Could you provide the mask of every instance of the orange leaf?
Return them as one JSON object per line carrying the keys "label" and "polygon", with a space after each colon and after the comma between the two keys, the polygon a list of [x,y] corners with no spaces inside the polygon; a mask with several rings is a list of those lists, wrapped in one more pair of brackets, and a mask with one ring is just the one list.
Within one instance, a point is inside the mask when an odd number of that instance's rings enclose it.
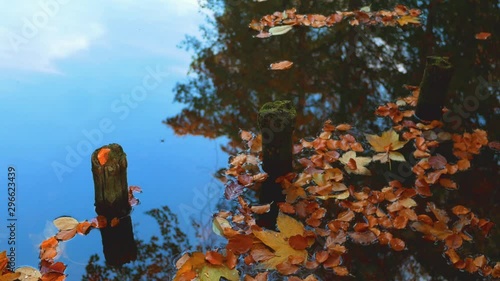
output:
{"label": "orange leaf", "polygon": [[101,166],[105,164],[108,160],[109,154],[111,150],[108,148],[104,148],[100,149],[97,155],[98,160]]}
{"label": "orange leaf", "polygon": [[236,255],[231,251],[227,251],[226,256],[226,264],[229,269],[234,269],[236,265],[238,260],[237,259]]}
{"label": "orange leaf", "polygon": [[316,252],[315,256],[316,260],[318,263],[322,263],[328,259],[329,255],[327,251],[319,251],[317,252]]}
{"label": "orange leaf", "polygon": [[220,253],[213,251],[208,251],[205,257],[205,261],[206,259],[210,264],[217,265],[222,265],[223,263],[224,258]]}
{"label": "orange leaf", "polygon": [[470,209],[467,208],[461,205],[458,205],[452,208],[452,212],[456,215],[464,215],[470,213]]}
{"label": "orange leaf", "polygon": [[454,233],[454,234],[449,235],[445,240],[446,245],[448,248],[457,249],[461,247],[462,245],[463,240],[461,236],[457,234]]}
{"label": "orange leaf", "polygon": [[77,232],[78,233],[84,235],[88,234],[91,228],[91,223],[87,221],[86,221],[79,223],[76,228]]}
{"label": "orange leaf", "polygon": [[439,184],[444,187],[446,188],[453,189],[457,189],[457,185],[456,182],[455,182],[450,179],[446,178],[443,178],[439,179]]}
{"label": "orange leaf", "polygon": [[267,213],[270,209],[270,204],[265,204],[267,205],[253,206],[250,208],[253,213],[258,214],[262,214]]}
{"label": "orange leaf", "polygon": [[341,125],[337,125],[335,129],[339,131],[346,131],[351,129],[352,127],[351,125],[347,124],[339,124]]}
{"label": "orange leaf", "polygon": [[273,63],[270,65],[270,69],[273,70],[285,70],[291,68],[293,64],[293,62],[285,60],[284,61],[276,62],[278,63]]}
{"label": "orange leaf", "polygon": [[466,159],[462,159],[457,162],[458,168],[460,171],[467,170],[469,167],[470,169],[470,161]]}
{"label": "orange leaf", "polygon": [[428,184],[423,178],[416,179],[415,186],[417,194],[424,196],[432,196],[429,185]]}
{"label": "orange leaf", "polygon": [[66,276],[64,274],[56,272],[50,272],[45,274],[41,277],[41,281],[64,281]]}
{"label": "orange leaf", "polygon": [[299,268],[298,266],[294,265],[287,261],[286,261],[277,265],[276,268],[279,273],[283,275],[290,275],[295,273]]}
{"label": "orange leaf", "polygon": [[294,206],[289,203],[284,202],[280,202],[279,204],[278,202],[279,209],[284,213],[291,214],[295,214],[295,210]]}
{"label": "orange leaf", "polygon": [[266,247],[263,247],[261,248],[254,248],[250,251],[250,255],[249,256],[253,259],[251,260],[259,262],[268,260],[276,256]]}
{"label": "orange leaf", "polygon": [[476,39],[480,40],[484,40],[488,39],[491,35],[491,33],[485,32],[479,32],[481,33],[477,33],[475,36]]}
{"label": "orange leaf", "polygon": [[50,248],[42,249],[40,255],[40,259],[43,260],[53,260],[57,255],[57,251],[55,247],[54,248]]}
{"label": "orange leaf", "polygon": [[343,266],[337,266],[333,268],[334,273],[339,276],[347,276],[349,273],[347,268]]}
{"label": "orange leaf", "polygon": [[389,232],[382,232],[378,237],[379,243],[382,245],[387,245],[389,244],[393,237],[393,235]]}
{"label": "orange leaf", "polygon": [[58,241],[54,236],[43,241],[40,246],[40,249],[45,250],[43,249],[53,248],[57,246],[59,242]]}
{"label": "orange leaf", "polygon": [[450,259],[451,263],[454,264],[460,261],[460,257],[453,248],[449,248],[445,253]]}
{"label": "orange leaf", "polygon": [[402,240],[398,238],[392,238],[390,241],[390,246],[393,250],[397,251],[401,251],[405,249],[405,242]]}

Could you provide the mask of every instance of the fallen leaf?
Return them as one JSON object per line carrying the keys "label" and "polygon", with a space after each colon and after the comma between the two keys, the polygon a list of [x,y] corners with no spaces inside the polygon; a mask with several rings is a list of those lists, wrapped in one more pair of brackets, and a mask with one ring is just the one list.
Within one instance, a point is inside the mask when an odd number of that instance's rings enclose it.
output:
{"label": "fallen leaf", "polygon": [[298,257],[305,261],[307,257],[307,250],[297,250],[291,247],[286,239],[296,235],[303,235],[305,230],[303,224],[289,216],[279,213],[277,220],[277,226],[280,232],[277,232],[269,230],[253,230],[254,236],[265,244],[265,245],[274,250],[274,257],[261,263],[268,269],[275,269],[280,264],[288,260],[289,258]]}
{"label": "fallen leaf", "polygon": [[62,231],[65,230],[70,230],[76,228],[79,223],[75,218],[67,216],[61,216],[63,217],[56,218],[53,222],[56,227],[60,230]]}
{"label": "fallen leaf", "polygon": [[476,39],[480,40],[484,40],[488,39],[491,35],[491,33],[485,32],[479,32],[481,33],[477,33],[475,36]]}
{"label": "fallen leaf", "polygon": [[292,29],[293,29],[293,26],[289,25],[285,25],[283,26],[278,26],[272,27],[269,29],[269,33],[274,36],[280,35],[284,34],[288,32]]}
{"label": "fallen leaf", "polygon": [[284,61],[276,62],[278,63],[273,63],[270,65],[270,69],[273,70],[285,70],[291,68],[293,64],[293,62],[285,60]]}
{"label": "fallen leaf", "polygon": [[105,164],[108,160],[111,149],[107,148],[101,148],[98,153],[97,156],[99,162],[101,166]]}

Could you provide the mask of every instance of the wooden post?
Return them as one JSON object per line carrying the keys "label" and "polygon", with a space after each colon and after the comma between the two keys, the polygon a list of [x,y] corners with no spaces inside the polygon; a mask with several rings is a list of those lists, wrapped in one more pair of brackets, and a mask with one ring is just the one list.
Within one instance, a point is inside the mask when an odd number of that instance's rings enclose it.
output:
{"label": "wooden post", "polygon": [[[95,150],[91,157],[92,169],[94,182],[95,198],[95,209],[97,214],[106,217],[107,221],[107,226],[100,229],[102,240],[104,256],[108,265],[119,266],[136,259],[137,255],[137,249],[133,234],[131,218],[130,215],[131,207],[128,200],[127,167],[126,155],[120,145],[116,144],[111,144]],[[113,218],[119,218],[120,220],[118,225],[111,227],[110,223]]]}
{"label": "wooden post", "polygon": [[420,86],[420,92],[416,107],[415,116],[422,121],[440,120],[442,116],[442,109],[445,102],[450,80],[452,76],[453,70],[452,66],[447,57],[439,57],[429,56],[427,60],[426,66]]}
{"label": "wooden post", "polygon": [[295,109],[290,101],[277,101],[264,104],[259,113],[259,124],[262,135],[263,153],[263,169],[268,175],[268,179],[262,184],[259,199],[261,204],[266,204],[272,202],[270,211],[260,217],[257,223],[261,226],[274,230],[279,209],[276,203],[285,201],[285,196],[282,192],[281,185],[275,182],[277,178],[286,174],[292,171],[293,156],[292,153],[292,135],[294,128],[296,117],[296,113]]}

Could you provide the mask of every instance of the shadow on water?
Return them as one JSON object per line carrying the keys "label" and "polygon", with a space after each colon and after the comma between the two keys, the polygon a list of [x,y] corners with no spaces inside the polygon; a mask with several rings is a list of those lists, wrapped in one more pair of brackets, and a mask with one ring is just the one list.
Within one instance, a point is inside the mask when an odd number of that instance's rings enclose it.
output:
{"label": "shadow on water", "polygon": [[[434,0],[397,2],[393,1],[375,1],[371,10],[390,9],[398,4],[423,10],[422,27],[350,26],[346,21],[329,28],[316,29],[304,27],[295,28],[286,35],[263,39],[253,38],[254,32],[247,27],[252,19],[293,7],[300,13],[317,13],[328,14],[340,10],[356,10],[367,3],[360,1],[269,1],[260,3],[252,1],[227,1],[207,0],[206,7],[216,15],[206,26],[202,40],[187,36],[183,46],[194,54],[191,69],[193,76],[175,86],[175,101],[185,105],[180,114],[166,119],[164,123],[178,134],[201,135],[210,138],[225,136],[231,140],[222,148],[232,154],[240,148],[239,128],[257,132],[257,111],[264,103],[281,99],[292,100],[297,110],[296,138],[316,136],[327,118],[336,124],[346,122],[351,124],[360,132],[378,133],[389,126],[372,114],[378,105],[408,94],[403,85],[418,85],[422,76],[426,57],[430,55],[448,56],[455,67],[446,104],[451,111],[443,120],[447,126],[458,132],[479,128],[487,130],[490,140],[499,140],[498,58],[500,46],[498,25],[500,14],[498,1],[440,1]],[[344,261],[353,276],[345,280],[474,280],[482,277],[458,271],[448,264],[446,258],[442,256],[443,247],[421,239],[421,233],[408,231],[399,233],[407,243],[408,250],[397,253],[377,245],[365,246],[350,244],[348,258]],[[166,206],[148,212],[159,224],[162,236],[146,241],[138,240],[138,261],[119,270],[100,266],[95,256],[90,260],[84,280],[168,280],[174,275],[174,261],[183,252],[197,247],[189,244],[183,230],[179,228],[176,216]],[[498,153],[484,153],[474,159],[471,169],[458,176],[459,191],[452,192],[435,192],[433,201],[448,209],[458,204],[468,206],[479,216],[491,219],[497,226],[500,222]],[[500,232],[498,227],[494,227],[488,239],[475,239],[473,252],[482,253],[494,260],[500,260]],[[294,61],[294,67],[287,71],[275,72],[268,70],[269,64],[281,60]],[[474,35],[482,31],[493,33],[489,40],[476,40]],[[333,276],[326,271],[317,272],[323,280],[332,280]]]}

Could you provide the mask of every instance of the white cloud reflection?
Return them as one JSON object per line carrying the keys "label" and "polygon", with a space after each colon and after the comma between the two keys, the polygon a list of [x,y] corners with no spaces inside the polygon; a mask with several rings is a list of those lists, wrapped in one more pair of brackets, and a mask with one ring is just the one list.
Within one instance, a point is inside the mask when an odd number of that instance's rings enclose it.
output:
{"label": "white cloud reflection", "polygon": [[184,0],[180,1],[166,0],[147,0],[143,1],[127,0],[113,0],[107,3],[95,0],[84,1],[66,0],[16,0],[3,5],[9,6],[9,14],[0,18],[0,70],[19,70],[32,72],[61,73],[60,62],[83,55],[94,50],[98,47],[105,47],[109,57],[113,54],[127,52],[132,55],[139,54],[129,49],[138,49],[146,53],[167,56],[176,53],[175,46],[183,37],[185,33],[196,32],[202,18],[198,13],[198,4],[196,0]]}

